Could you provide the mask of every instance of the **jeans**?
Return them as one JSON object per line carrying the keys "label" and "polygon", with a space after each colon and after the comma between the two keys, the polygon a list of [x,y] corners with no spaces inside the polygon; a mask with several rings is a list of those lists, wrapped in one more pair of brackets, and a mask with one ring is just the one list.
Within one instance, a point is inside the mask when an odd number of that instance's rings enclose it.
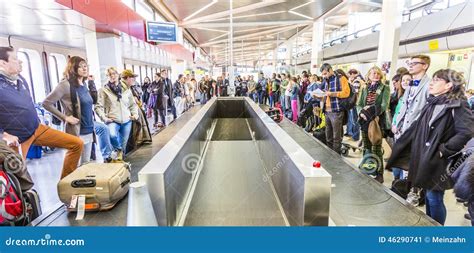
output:
{"label": "jeans", "polygon": [[470,215],[471,219],[471,225],[474,226],[474,198],[472,198],[468,203],[468,211]]}
{"label": "jeans", "polygon": [[404,174],[402,169],[394,167],[392,169],[392,174],[393,172],[394,179],[403,179],[403,174]]}
{"label": "jeans", "polygon": [[284,112],[286,108],[285,97],[285,95],[281,95],[280,98],[281,108],[283,111]]}
{"label": "jeans", "polygon": [[272,107],[273,107],[274,101],[274,97],[273,93],[269,95],[269,106]]}
{"label": "jeans", "polygon": [[258,91],[257,94],[257,96],[259,104],[263,104],[263,91]]}
{"label": "jeans", "polygon": [[348,111],[348,113],[347,134],[350,135],[354,140],[358,141],[360,138],[360,127],[357,120],[357,110],[358,109],[354,108]]}
{"label": "jeans", "polygon": [[326,138],[327,146],[335,151],[340,154],[341,154],[342,133],[343,119],[344,113],[342,112],[326,112]]}
{"label": "jeans", "polygon": [[174,119],[178,118],[177,117],[176,106],[175,104],[172,104],[170,108],[171,109],[171,113],[172,113]]}
{"label": "jeans", "polygon": [[203,105],[207,103],[207,94],[203,93],[201,93],[200,102],[202,105]]}
{"label": "jeans", "polygon": [[154,108],[153,110],[154,116],[154,124],[157,125],[159,120],[158,119],[158,115],[159,113],[159,118],[160,118],[163,125],[166,125],[165,110],[162,110]]}
{"label": "jeans", "polygon": [[112,146],[110,140],[110,135],[108,127],[104,123],[98,122],[94,122],[95,131],[98,138],[100,148],[102,156],[104,160],[110,157],[112,152]]}
{"label": "jeans", "polygon": [[255,102],[255,94],[256,93],[252,92],[248,94],[249,98],[253,101]]}
{"label": "jeans", "polygon": [[447,214],[446,208],[443,200],[444,196],[444,191],[426,190],[426,214],[442,225],[445,223]]}
{"label": "jeans", "polygon": [[92,149],[94,138],[92,133],[90,134],[82,135],[78,136],[83,140],[84,146],[81,156],[80,160],[79,165],[80,166],[89,162],[90,162],[90,160]]}
{"label": "jeans", "polygon": [[110,137],[111,143],[114,149],[117,150],[122,150],[124,155],[126,152],[126,148],[127,144],[130,134],[132,125],[132,121],[128,121],[128,122],[122,124],[113,122],[107,125],[109,129],[110,133]]}

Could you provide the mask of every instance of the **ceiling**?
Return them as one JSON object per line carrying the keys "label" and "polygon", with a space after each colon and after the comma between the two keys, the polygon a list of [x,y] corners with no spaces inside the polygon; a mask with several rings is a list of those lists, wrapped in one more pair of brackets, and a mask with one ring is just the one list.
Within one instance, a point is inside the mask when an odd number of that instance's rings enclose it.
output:
{"label": "ceiling", "polygon": [[12,1],[4,0],[0,0],[0,35],[6,35],[17,36],[33,40],[46,42],[71,47],[84,48],[84,33],[95,32],[95,21],[52,0],[43,0],[39,1],[31,0],[18,0]]}
{"label": "ceiling", "polygon": [[[293,37],[299,32],[304,31],[318,18],[338,5],[343,1],[341,0],[234,0],[233,4],[234,50],[237,49],[234,59],[235,62],[244,61],[250,61],[258,59],[259,53],[268,53],[276,48],[277,43],[281,43]],[[153,5],[165,5],[174,16],[180,27],[185,28],[196,41],[200,47],[210,54],[218,65],[226,63],[226,52],[229,48],[230,14],[229,8],[230,0],[155,0],[149,2]],[[202,11],[194,15],[192,14],[202,9]],[[310,39],[312,35],[304,36]],[[242,54],[242,47],[245,54]]]}

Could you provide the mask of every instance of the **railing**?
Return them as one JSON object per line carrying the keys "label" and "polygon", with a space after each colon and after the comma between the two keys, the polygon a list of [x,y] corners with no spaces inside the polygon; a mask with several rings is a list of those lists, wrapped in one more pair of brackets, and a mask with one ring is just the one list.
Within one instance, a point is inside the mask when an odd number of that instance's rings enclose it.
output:
{"label": "railing", "polygon": [[[409,9],[404,11],[402,15],[403,15],[402,22],[406,22],[416,18],[429,15],[453,6],[460,4],[464,2],[447,0],[442,1],[436,0],[432,0],[427,2],[423,2],[417,5],[413,6]],[[380,30],[380,23],[373,26],[333,39],[328,42],[322,44],[322,49],[333,46],[337,44],[341,44],[347,41],[361,37]],[[311,53],[311,49],[303,52],[298,53],[295,57],[299,57],[308,53]],[[421,15],[414,15],[421,11]]]}

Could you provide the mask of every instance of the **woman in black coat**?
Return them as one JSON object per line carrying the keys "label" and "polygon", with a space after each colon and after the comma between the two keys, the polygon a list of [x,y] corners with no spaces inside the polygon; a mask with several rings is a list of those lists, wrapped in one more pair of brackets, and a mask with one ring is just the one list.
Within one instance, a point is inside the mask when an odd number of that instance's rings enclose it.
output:
{"label": "woman in black coat", "polygon": [[[161,77],[160,73],[156,73],[154,77],[154,81],[152,83],[149,87],[150,96],[149,103],[149,108],[153,109],[154,119],[154,128],[162,127],[166,125],[165,112],[165,105],[164,96],[165,84]],[[159,122],[158,113],[161,119],[161,123],[157,123]]]}
{"label": "woman in black coat", "polygon": [[[400,138],[395,144],[392,150],[392,154],[385,168],[399,167],[409,171],[408,181],[412,186],[426,189],[426,213],[442,225],[446,219],[446,208],[443,201],[444,191],[453,187],[453,183],[446,169],[450,156],[461,150],[464,146],[474,135],[474,118],[468,106],[464,91],[465,80],[461,74],[453,70],[447,69],[441,69],[434,73],[429,89],[430,96],[418,119]],[[409,160],[409,169],[401,162]]]}

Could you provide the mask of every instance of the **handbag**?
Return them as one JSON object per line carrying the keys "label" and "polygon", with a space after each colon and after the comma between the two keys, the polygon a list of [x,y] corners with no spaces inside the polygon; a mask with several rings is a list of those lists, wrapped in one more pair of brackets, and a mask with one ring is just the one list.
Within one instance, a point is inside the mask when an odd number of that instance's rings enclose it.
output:
{"label": "handbag", "polygon": [[369,139],[373,146],[374,145],[381,145],[382,143],[382,138],[383,138],[381,129],[379,123],[379,116],[376,116],[369,124],[368,131],[368,135]]}

